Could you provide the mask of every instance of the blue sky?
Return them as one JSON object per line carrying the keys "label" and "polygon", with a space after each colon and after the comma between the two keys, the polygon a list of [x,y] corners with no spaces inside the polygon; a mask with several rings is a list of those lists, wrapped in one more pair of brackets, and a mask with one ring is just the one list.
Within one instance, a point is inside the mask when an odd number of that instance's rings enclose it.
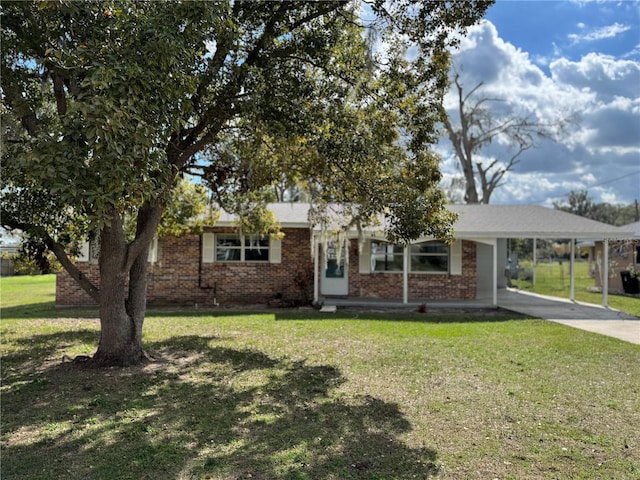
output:
{"label": "blue sky", "polygon": [[[483,81],[482,92],[487,96],[504,99],[520,114],[547,121],[560,112],[577,114],[578,122],[557,143],[547,142],[528,152],[491,199],[493,204],[535,203],[550,206],[555,201],[563,201],[571,190],[586,190],[595,201],[628,204],[640,198],[640,1],[513,1],[499,0],[488,10],[485,20],[468,31],[453,59],[468,90]],[[459,174],[446,143],[442,142],[439,148],[444,158],[443,169],[446,179]],[[446,106],[453,111],[456,99],[449,97]],[[492,152],[499,158],[501,145],[492,146]]]}
{"label": "blue sky", "polygon": [[636,2],[627,1],[619,2],[572,2],[567,0],[559,1],[512,1],[500,0],[487,12],[486,19],[495,24],[501,38],[530,53],[534,61],[549,74],[547,60],[559,56],[576,60],[593,51],[622,58],[635,55],[637,60],[640,40],[640,8]]}

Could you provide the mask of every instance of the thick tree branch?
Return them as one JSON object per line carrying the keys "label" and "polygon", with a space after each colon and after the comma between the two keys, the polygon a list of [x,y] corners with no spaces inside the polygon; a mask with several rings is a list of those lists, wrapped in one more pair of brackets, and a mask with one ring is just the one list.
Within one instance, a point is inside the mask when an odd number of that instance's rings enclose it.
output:
{"label": "thick tree branch", "polygon": [[[225,35],[217,39],[216,46],[216,51],[208,63],[207,73],[203,77],[198,86],[196,95],[193,96],[192,102],[195,111],[199,111],[203,97],[204,97],[207,89],[219,73],[231,51],[232,48],[236,43],[238,39],[236,31],[227,31]],[[235,2],[233,8],[233,17],[236,17],[242,4],[241,2]]]}
{"label": "thick tree branch", "polygon": [[63,247],[52,239],[45,231],[44,233],[45,245],[53,252],[61,264],[73,279],[77,281],[80,286],[96,303],[100,303],[100,290],[91,282],[85,276],[68,257]]}
{"label": "thick tree branch", "polygon": [[[276,37],[299,28],[320,17],[340,8],[344,2],[328,2],[321,8],[287,25],[284,22],[290,9],[294,11],[299,7],[293,2],[284,2],[279,4],[277,9],[266,23],[262,33],[256,41],[243,62],[237,66],[235,73],[230,75],[231,79],[222,91],[226,92],[216,103],[203,114],[197,124],[182,135],[176,132],[168,146],[168,153],[174,166],[179,171],[187,164],[192,156],[201,151],[218,135],[225,123],[235,115],[236,111],[232,104],[240,94],[252,67],[260,66],[270,61],[271,56],[265,55],[265,51]],[[213,73],[217,72],[226,58],[235,39],[230,38],[225,40],[215,54],[211,64]],[[196,104],[204,93],[208,85],[206,80],[199,85]],[[215,76],[211,74],[204,78],[210,82]]]}
{"label": "thick tree branch", "polygon": [[173,141],[169,143],[167,152],[171,162],[179,172],[186,165],[192,156],[199,152],[214,139],[226,122],[233,117],[235,110],[233,106],[233,101],[240,92],[252,67],[268,62],[267,56],[262,54],[266,47],[279,33],[278,25],[285,17],[288,10],[296,7],[286,2],[281,4],[267,23],[262,34],[248,54],[244,62],[237,66],[234,74],[230,75],[231,79],[222,90],[225,94],[218,98],[217,102],[203,114],[197,124],[189,130],[188,135],[177,141],[181,136],[176,134],[172,135]]}
{"label": "thick tree branch", "polygon": [[[148,202],[144,202],[146,203],[139,209],[137,217],[136,235],[134,240],[128,245],[125,262],[127,270],[130,270],[137,258],[148,251],[148,248],[157,230],[161,217],[163,209],[162,205],[159,203],[152,205]],[[146,263],[146,258],[143,259]]]}
{"label": "thick tree branch", "polygon": [[12,88],[13,84],[10,82],[3,82],[2,86],[4,95],[4,102],[9,108],[15,112],[16,118],[20,119],[21,124],[29,136],[33,137],[37,135],[38,119],[34,111],[28,106],[27,102],[23,99],[21,94],[14,88]]}
{"label": "thick tree branch", "polygon": [[60,117],[66,115],[67,111],[67,102],[65,88],[65,79],[57,69],[49,64],[50,70],[50,76],[52,80],[53,84],[53,89],[56,102],[57,112]]}

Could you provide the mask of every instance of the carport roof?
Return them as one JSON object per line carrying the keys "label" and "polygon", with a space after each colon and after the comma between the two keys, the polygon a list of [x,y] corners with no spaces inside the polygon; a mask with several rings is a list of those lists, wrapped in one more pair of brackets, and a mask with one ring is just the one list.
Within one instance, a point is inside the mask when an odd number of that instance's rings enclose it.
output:
{"label": "carport roof", "polygon": [[640,238],[640,221],[625,225],[622,228],[626,230],[630,230],[630,231],[634,232],[634,237],[636,238]]}
{"label": "carport roof", "polygon": [[628,238],[633,236],[633,232],[628,229],[613,226],[582,217],[566,212],[535,205],[450,205],[448,208],[460,216],[454,226],[457,237],[496,238],[546,238],[553,239],[566,238],[583,239]]}
{"label": "carport roof", "polygon": [[[586,239],[614,239],[631,238],[634,233],[631,229],[612,226],[562,211],[534,205],[447,205],[449,210],[459,215],[454,227],[456,237],[485,239],[498,238],[543,238],[558,239],[563,238]],[[310,205],[306,203],[275,203],[267,205],[284,228],[309,228],[308,216]],[[231,225],[235,217],[222,211],[217,225]]]}

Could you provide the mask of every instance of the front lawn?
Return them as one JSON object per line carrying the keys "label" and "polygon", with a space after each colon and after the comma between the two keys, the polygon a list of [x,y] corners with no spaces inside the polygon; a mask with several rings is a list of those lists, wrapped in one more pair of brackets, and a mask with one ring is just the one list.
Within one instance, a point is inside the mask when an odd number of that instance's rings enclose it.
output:
{"label": "front lawn", "polygon": [[635,479],[640,477],[640,346],[548,322],[507,316],[350,312],[322,315],[314,311],[262,313],[214,311],[152,311],[145,324],[145,346],[155,361],[136,368],[86,371],[62,361],[64,357],[93,352],[100,334],[94,318],[70,318],[74,310],[52,311],[43,316],[21,315],[17,305],[5,316],[3,279],[2,360],[2,479],[410,479],[414,478],[471,479]]}

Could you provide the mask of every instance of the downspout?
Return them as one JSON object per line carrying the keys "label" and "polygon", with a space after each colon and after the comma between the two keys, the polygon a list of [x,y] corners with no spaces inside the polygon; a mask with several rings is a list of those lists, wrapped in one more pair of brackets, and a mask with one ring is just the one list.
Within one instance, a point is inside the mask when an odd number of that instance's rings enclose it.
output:
{"label": "downspout", "polygon": [[408,304],[408,282],[409,260],[409,251],[410,245],[406,244],[403,250],[403,304]]}
{"label": "downspout", "polygon": [[313,301],[314,305],[317,305],[319,301],[319,245],[316,234],[314,232],[312,235],[313,249],[313,265],[314,269],[313,280],[313,286],[314,290],[313,297]]}
{"label": "downspout", "polygon": [[203,257],[202,259],[203,253],[203,238],[201,233],[199,236],[199,252],[198,259],[199,257],[198,270],[198,288],[202,290],[202,275]]}

